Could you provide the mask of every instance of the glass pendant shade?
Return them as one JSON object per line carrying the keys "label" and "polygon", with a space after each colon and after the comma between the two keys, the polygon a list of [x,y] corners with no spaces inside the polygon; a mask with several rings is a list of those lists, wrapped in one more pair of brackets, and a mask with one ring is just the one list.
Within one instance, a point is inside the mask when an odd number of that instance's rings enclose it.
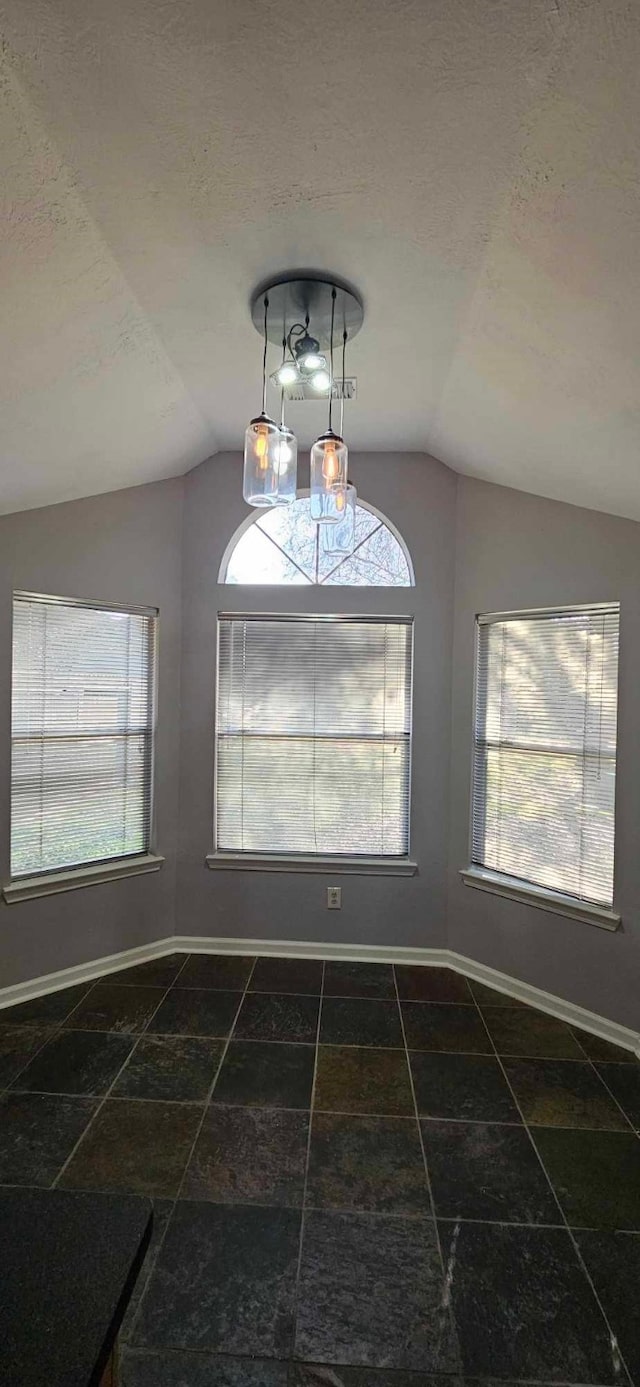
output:
{"label": "glass pendant shade", "polygon": [[277,501],[278,505],[289,504],[296,500],[297,482],[297,439],[291,430],[285,425],[281,425],[279,431],[279,438],[276,449]]}
{"label": "glass pendant shade", "polygon": [[278,451],[281,439],[279,426],[264,413],[250,421],[245,433],[243,492],[244,500],[250,505],[257,507],[265,507],[278,504]]}
{"label": "glass pendant shade", "polygon": [[313,444],[310,456],[310,509],[313,520],[322,523],[336,524],[344,518],[346,507],[348,450],[343,440],[330,429]]}
{"label": "glass pendant shade", "polygon": [[341,512],[341,516],[336,523],[323,525],[322,540],[323,549],[326,554],[341,557],[352,554],[355,547],[355,531],[357,496],[356,487],[347,482],[345,495],[339,494],[336,498],[336,509]]}

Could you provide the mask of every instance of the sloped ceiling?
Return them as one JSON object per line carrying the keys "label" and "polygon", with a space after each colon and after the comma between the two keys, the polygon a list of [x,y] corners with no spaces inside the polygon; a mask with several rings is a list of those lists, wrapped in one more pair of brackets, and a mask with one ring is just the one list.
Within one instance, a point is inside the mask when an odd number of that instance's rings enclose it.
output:
{"label": "sloped ceiling", "polygon": [[[184,472],[218,449],[240,447],[245,423],[259,402],[259,343],[248,314],[249,291],[264,275],[289,267],[328,268],[358,284],[367,316],[347,365],[358,380],[358,401],[347,410],[346,431],[352,448],[430,451],[455,470],[580,504],[640,519],[640,6],[633,0],[327,0],[321,5],[248,0],[5,0],[1,122],[3,195],[0,510],[12,511]],[[291,421],[306,445],[325,421],[316,404],[293,407]]]}

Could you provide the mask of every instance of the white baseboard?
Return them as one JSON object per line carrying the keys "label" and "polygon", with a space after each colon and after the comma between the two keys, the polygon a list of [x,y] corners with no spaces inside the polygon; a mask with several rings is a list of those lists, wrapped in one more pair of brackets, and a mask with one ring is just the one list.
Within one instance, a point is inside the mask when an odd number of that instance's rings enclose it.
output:
{"label": "white baseboard", "polygon": [[193,936],[172,936],[159,941],[69,968],[0,990],[0,1010],[79,983],[87,982],[172,953],[225,953],[297,958],[317,958],[358,962],[379,962],[447,967],[623,1048],[633,1051],[640,1057],[640,1034],[630,1029],[570,1002],[446,948],[414,948],[394,946],[267,940]]}
{"label": "white baseboard", "polygon": [[632,1051],[640,1057],[640,1034],[611,1020],[602,1017],[576,1004],[498,971],[453,951],[449,951],[448,966],[474,980],[484,983],[500,992],[523,1002],[537,1009],[621,1047]]}
{"label": "white baseboard", "polygon": [[95,980],[101,977],[179,950],[170,938],[141,946],[74,966],[18,984],[0,989],[0,1010],[74,985]]}

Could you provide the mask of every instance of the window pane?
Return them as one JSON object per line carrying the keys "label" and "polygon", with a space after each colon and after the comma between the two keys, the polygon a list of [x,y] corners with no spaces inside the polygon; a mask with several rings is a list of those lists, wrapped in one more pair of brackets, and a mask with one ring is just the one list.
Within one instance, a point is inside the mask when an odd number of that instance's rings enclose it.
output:
{"label": "window pane", "polygon": [[222,581],[228,583],[288,585],[323,584],[334,586],[412,586],[410,566],[405,549],[389,527],[380,517],[359,503],[356,508],[354,554],[343,559],[326,553],[320,540],[318,525],[311,519],[309,497],[300,497],[293,503],[264,510],[240,536],[232,551]]}
{"label": "window pane", "polygon": [[217,846],[228,851],[405,855],[408,849],[411,658],[411,624],[407,621],[359,621],[241,617],[220,619],[219,694],[217,717]]}
{"label": "window pane", "polygon": [[148,851],[149,844],[151,788],[154,618],[147,615],[80,606],[34,597],[14,598],[12,728],[11,872],[17,876]]}
{"label": "window pane", "polygon": [[596,903],[613,904],[614,828],[619,607],[612,606],[498,618],[481,618],[478,623],[473,814],[473,861],[477,864]]}

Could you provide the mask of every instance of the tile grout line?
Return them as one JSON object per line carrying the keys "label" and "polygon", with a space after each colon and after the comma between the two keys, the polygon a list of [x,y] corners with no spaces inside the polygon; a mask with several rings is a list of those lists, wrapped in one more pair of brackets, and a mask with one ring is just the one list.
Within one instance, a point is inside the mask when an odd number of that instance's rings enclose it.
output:
{"label": "tile grout line", "polygon": [[[396,965],[391,966],[404,1044],[404,1050],[413,1101],[419,1141],[422,1153],[433,1226],[443,1279],[441,1294],[436,1352],[439,1361],[443,1346],[447,1341],[447,1327],[450,1335],[453,1334],[453,1341],[459,1360],[459,1376],[464,1373],[460,1337],[451,1297],[451,1281],[455,1264],[457,1232],[453,1235],[452,1251],[445,1262],[444,1253],[431,1182],[411,1063],[410,1054],[405,1031],[404,1018],[398,985]],[[435,1372],[440,1371],[436,1365]]]}
{"label": "tile grout line", "polygon": [[634,1387],[633,1378],[620,1349],[617,1337],[614,1333],[583,1257],[578,1243],[562,1207],[560,1201],[541,1155],[537,1148],[533,1135],[521,1109],[516,1093],[511,1084],[502,1059],[497,1049],[478,1003],[476,1002],[478,1013],[494,1048],[496,1058],[517,1109],[521,1117],[523,1125],[546,1180],[561,1217],[561,1226],[567,1231],[578,1263],[590,1287],[601,1314],[609,1336],[609,1342],[613,1363],[614,1372],[617,1372],[616,1353],[627,1376],[628,1387]]}
{"label": "tile grout line", "polygon": [[[200,1107],[203,1102],[209,1103],[211,1099],[197,1098],[153,1097],[137,1095],[110,1093],[110,1102],[149,1105],[176,1106],[184,1108]],[[448,1125],[505,1127],[520,1130],[524,1124],[522,1122],[488,1119],[443,1117],[424,1114],[420,1118],[420,1122]],[[576,1126],[558,1123],[549,1124],[531,1123],[533,1130],[574,1131],[596,1134],[603,1132],[608,1134],[627,1135],[637,1135],[633,1128],[596,1127]],[[392,1118],[397,1121],[410,1123],[414,1121],[414,1114],[409,1115],[381,1112],[361,1112],[331,1108],[318,1108],[317,1113],[324,1115],[359,1118]],[[0,1091],[2,1093],[73,1099],[99,1097],[100,1095],[89,1093],[69,1092],[57,1089],[27,1089],[12,1085],[10,1088]],[[219,1108],[229,1108],[243,1111],[304,1113],[306,1108],[287,1108],[281,1105],[262,1105],[225,1102],[215,1105]],[[225,1044],[224,1039],[219,1037],[194,1037],[201,1040]],[[137,1048],[136,1043],[124,1063],[125,1067],[130,1062]],[[456,1053],[458,1052],[422,1052],[413,1051],[409,1053]],[[182,1040],[182,1036],[170,1036],[169,1039]],[[480,1058],[493,1058],[483,1054]],[[489,1223],[496,1220],[487,1220],[481,1220]],[[332,1047],[336,1048],[357,1048],[355,1047]],[[286,1042],[296,1045],[300,1042]],[[375,1047],[361,1047],[368,1050]],[[313,1048],[308,1043],[305,1048]],[[215,1074],[217,1079],[219,1064]],[[94,1034],[92,1031],[82,1034]],[[209,1087],[208,1094],[213,1091]],[[152,1196],[161,1198],[165,1196]],[[117,1077],[122,1073],[121,1069]]]}
{"label": "tile grout line", "polygon": [[403,1039],[404,1054],[408,1072],[418,1136],[422,1153],[427,1189],[437,1245],[443,1275],[447,1274],[438,1227],[435,1205],[429,1172],[426,1151],[424,1144],[417,1100],[410,1059],[410,1052],[407,1042],[396,972],[396,966],[391,964],[392,974]]}
{"label": "tile grout line", "polygon": [[[625,1111],[621,1104],[607,1083],[605,1078],[601,1075],[594,1060],[588,1055],[587,1059],[597,1077],[619,1110],[626,1124],[626,1128],[620,1129],[625,1135],[628,1129],[640,1140],[640,1133],[634,1123]],[[623,1062],[623,1068],[633,1068]]]}
{"label": "tile grout line", "polygon": [[[80,1145],[94,1124],[110,1096],[112,1091],[120,1076],[128,1064],[148,1026],[162,1004],[170,989],[169,986],[165,989],[157,989],[163,993],[158,1003],[141,1032],[137,1033],[134,1043],[129,1053],[102,1097],[89,1121],[61,1167],[49,1188],[57,1188],[60,1180],[73,1159]],[[69,1028],[71,1032],[75,1028]]]}
{"label": "tile grout line", "polygon": [[[306,1360],[302,1362],[294,1361],[289,1364],[285,1358],[262,1358],[271,1366],[284,1366],[320,1368],[324,1372],[333,1370],[362,1372],[367,1370],[367,1365],[342,1364],[329,1364]],[[577,1387],[570,1379],[553,1380],[529,1377],[525,1378],[509,1378],[507,1387]],[[195,1361],[217,1355],[207,1348],[187,1348],[163,1347],[161,1353],[170,1357],[179,1354]],[[477,1374],[465,1377],[465,1383],[470,1387],[492,1387],[507,1380],[486,1377]],[[401,1372],[403,1383],[415,1379],[416,1387],[420,1387],[427,1380],[420,1370],[412,1369],[405,1370],[393,1368],[385,1372]],[[145,1345],[135,1346],[135,1354],[141,1358],[157,1356],[159,1352],[158,1348]],[[437,1374],[442,1380],[438,1387],[457,1387],[460,1375],[452,1374]],[[246,1353],[228,1355],[236,1362],[242,1364],[256,1364],[256,1357]],[[385,1369],[373,1368],[373,1372],[384,1373]],[[333,1387],[324,1376],[328,1387]]]}
{"label": "tile grout line", "polygon": [[[56,1039],[58,1035],[66,1029],[66,1022],[69,1017],[86,998],[96,985],[95,981],[88,984],[87,989],[84,995],[57,1024],[53,1024],[50,1032],[40,1046],[31,1054],[23,1067],[19,1069],[9,1085],[2,1089],[2,1092],[9,1092],[15,1082],[49,1043]],[[30,1023],[18,1023],[14,1023],[17,1029],[28,1029]],[[4,1023],[11,1026],[12,1022]],[[36,1022],[33,1028],[38,1028]],[[7,1011],[12,1010],[7,1007]]]}
{"label": "tile grout line", "polygon": [[[212,1095],[233,1034],[236,1022],[247,992],[249,983],[257,961],[254,957],[234,1018],[223,1046],[213,1078],[204,1101],[202,1115],[192,1144],[188,1154],[178,1188],[172,1201],[172,1209],[165,1226],[164,1231],[155,1251],[155,1255],[137,1305],[128,1334],[127,1343],[130,1346],[151,1282],[152,1276],[174,1215],[176,1206],[181,1196],[183,1186],[210,1104]],[[185,960],[177,976],[181,973],[191,955],[185,955]],[[232,990],[236,989],[205,989],[209,991]],[[204,1039],[221,1039],[218,1037],[200,1037]],[[155,1101],[153,1100],[130,1100],[134,1101]]]}
{"label": "tile grout line", "polygon": [[185,1164],[183,1172],[176,1195],[176,1202],[180,1199],[187,1172],[209,1108],[214,1090],[223,1064],[233,1037],[238,1018],[247,993],[250,980],[258,959],[254,957],[249,973],[225,1041],[216,1071],[205,1100],[201,1119]]}
{"label": "tile grout line", "polygon": [[298,1254],[292,1313],[292,1328],[290,1352],[287,1359],[288,1363],[294,1362],[296,1344],[298,1312],[306,1213],[307,1187],[310,1162],[315,1096],[319,1054],[321,1022],[324,997],[324,984],[326,968],[326,961],[322,960],[322,974],[319,1001],[314,1060],[314,1066],[310,1099],[308,1132],[301,1205],[300,1210],[300,1224]]}

